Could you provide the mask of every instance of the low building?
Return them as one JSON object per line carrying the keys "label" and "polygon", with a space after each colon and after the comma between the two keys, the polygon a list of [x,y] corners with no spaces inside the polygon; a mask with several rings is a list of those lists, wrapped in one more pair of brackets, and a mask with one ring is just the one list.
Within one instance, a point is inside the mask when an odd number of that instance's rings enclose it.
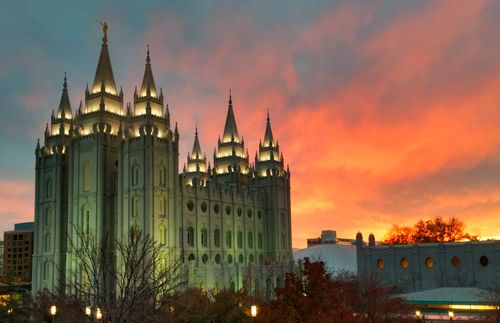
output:
{"label": "low building", "polygon": [[355,274],[357,271],[357,264],[355,240],[341,238],[337,238],[336,231],[332,230],[323,230],[320,237],[307,240],[308,246],[307,248],[298,250],[294,252],[294,260],[299,262],[308,257],[312,261],[324,261],[326,270],[334,275],[343,272],[347,272]]}
{"label": "low building", "polygon": [[368,246],[364,245],[362,234],[358,233],[356,241],[358,274],[365,275],[376,274],[382,282],[399,286],[403,292],[409,292],[446,287],[473,287],[490,290],[497,288],[500,284],[500,240],[484,241],[434,243],[399,245],[375,245],[373,235]]}
{"label": "low building", "polygon": [[15,224],[15,227],[13,231],[4,232],[4,242],[3,265],[3,274],[7,279],[19,282],[31,282],[33,245],[34,237],[34,222],[23,223]]}

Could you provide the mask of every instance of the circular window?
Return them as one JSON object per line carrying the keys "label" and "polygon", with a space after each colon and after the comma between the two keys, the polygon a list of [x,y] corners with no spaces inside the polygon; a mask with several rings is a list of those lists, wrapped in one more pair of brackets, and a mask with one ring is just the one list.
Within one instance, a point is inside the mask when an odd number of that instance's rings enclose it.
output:
{"label": "circular window", "polygon": [[242,210],[239,206],[237,209],[237,215],[240,216],[242,215]]}
{"label": "circular window", "polygon": [[259,256],[259,263],[262,264],[264,263],[264,258],[262,254],[260,255]]}
{"label": "circular window", "polygon": [[220,209],[220,208],[219,204],[215,204],[213,208],[214,212],[217,214],[219,213]]}
{"label": "circular window", "polygon": [[244,262],[244,257],[241,253],[239,256],[239,262],[242,263]]}
{"label": "circular window", "polygon": [[456,267],[460,266],[461,262],[460,258],[457,256],[453,256],[451,260],[451,264],[455,267]]}
{"label": "circular window", "polygon": [[382,259],[378,259],[377,262],[377,266],[379,269],[383,269],[385,265],[384,260]]}
{"label": "circular window", "polygon": [[206,254],[205,253],[202,257],[202,261],[205,265],[207,263],[208,259],[208,255]]}
{"label": "circular window", "polygon": [[218,253],[215,257],[215,261],[218,265],[220,263],[221,259],[220,255]]}
{"label": "circular window", "polygon": [[251,255],[249,257],[249,262],[253,263],[254,259],[254,257],[255,256]]}
{"label": "circular window", "polygon": [[257,216],[260,220],[262,217],[262,211],[259,210],[257,213]]}
{"label": "circular window", "polygon": [[228,265],[229,264],[233,263],[232,262],[232,255],[228,255],[227,258]]}
{"label": "circular window", "polygon": [[194,254],[189,254],[188,259],[188,261],[194,261],[195,259],[195,258]]}
{"label": "circular window", "polygon": [[428,269],[429,267],[429,269],[433,267],[433,259],[431,257],[427,257],[425,260],[425,264]]}
{"label": "circular window", "polygon": [[225,210],[227,215],[230,215],[231,214],[231,210],[230,206],[227,206]]}
{"label": "circular window", "polygon": [[407,269],[409,264],[408,260],[406,258],[402,258],[401,261],[401,265],[402,269]]}
{"label": "circular window", "polygon": [[247,211],[247,215],[250,219],[252,216],[252,211],[253,210],[249,209]]}
{"label": "circular window", "polygon": [[480,264],[484,267],[488,266],[489,262],[489,261],[488,257],[483,255],[483,256],[480,257]]}
{"label": "circular window", "polygon": [[189,211],[192,211],[194,207],[194,204],[192,200],[189,200],[187,203],[187,207]]}
{"label": "circular window", "polygon": [[204,214],[207,210],[207,204],[206,202],[202,202],[201,207],[202,212],[204,212]]}

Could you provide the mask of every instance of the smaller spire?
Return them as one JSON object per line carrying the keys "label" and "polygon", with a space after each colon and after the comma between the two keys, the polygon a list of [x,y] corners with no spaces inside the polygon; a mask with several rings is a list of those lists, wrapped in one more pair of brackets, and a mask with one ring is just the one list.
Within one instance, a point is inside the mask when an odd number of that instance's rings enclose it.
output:
{"label": "smaller spire", "polygon": [[150,55],[149,44],[147,44],[147,54],[146,63],[149,64],[150,64]]}
{"label": "smaller spire", "polygon": [[273,147],[274,145],[274,140],[273,136],[270,122],[269,109],[267,110],[266,127],[264,139],[264,143],[263,141],[264,147]]}
{"label": "smaller spire", "polygon": [[65,71],[64,76],[63,89],[57,114],[57,118],[67,119],[71,118],[72,115],[71,106],[68,93],[67,84],[67,78],[66,73]]}
{"label": "smaller spire", "polygon": [[200,159],[201,156],[203,156],[200,144],[199,142],[197,125],[196,124],[195,131],[195,135],[193,147],[191,154],[191,159]]}

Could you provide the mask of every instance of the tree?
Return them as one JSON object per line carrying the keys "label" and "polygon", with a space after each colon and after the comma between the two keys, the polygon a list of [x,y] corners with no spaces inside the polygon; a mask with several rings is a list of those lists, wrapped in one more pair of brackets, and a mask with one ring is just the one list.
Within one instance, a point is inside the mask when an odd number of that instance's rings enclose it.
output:
{"label": "tree", "polygon": [[[170,251],[158,245],[149,235],[145,235],[136,227],[132,227],[127,236],[120,240],[110,240],[108,236],[104,236],[100,241],[94,240],[91,235],[77,232],[77,241],[71,241],[71,246],[76,264],[78,269],[68,273],[65,290],[55,295],[49,295],[50,300],[59,306],[58,317],[76,318],[74,313],[68,309],[76,309],[83,316],[85,307],[90,306],[93,310],[94,316],[98,308],[102,314],[104,321],[121,322],[126,321],[131,322],[158,321],[164,310],[169,307],[170,295],[184,284],[184,267],[182,262]],[[39,311],[46,311],[46,308],[40,308]],[[40,295],[39,300],[46,296]]]}
{"label": "tree", "polygon": [[454,217],[447,219],[438,216],[427,221],[419,220],[413,227],[401,226],[394,224],[387,234],[384,240],[384,243],[389,244],[401,244],[422,243],[445,242],[452,242],[456,241],[469,240],[473,241],[478,239],[477,235],[470,234],[465,232],[465,226],[464,222]]}

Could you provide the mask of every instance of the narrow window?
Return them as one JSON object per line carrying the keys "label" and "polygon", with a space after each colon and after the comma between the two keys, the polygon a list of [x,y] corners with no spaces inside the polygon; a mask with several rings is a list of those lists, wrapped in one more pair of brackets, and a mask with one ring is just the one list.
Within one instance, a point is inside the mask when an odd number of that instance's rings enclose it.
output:
{"label": "narrow window", "polygon": [[138,185],[139,169],[137,165],[136,165],[132,167],[131,174],[131,182],[132,186],[136,186]]}
{"label": "narrow window", "polygon": [[163,197],[159,197],[159,202],[158,200],[159,206],[159,216],[161,217],[165,217],[165,199]]}
{"label": "narrow window", "polygon": [[202,229],[201,232],[201,242],[203,247],[207,247],[208,245],[208,239],[207,235],[208,237],[207,229]]}
{"label": "narrow window", "polygon": [[43,270],[43,278],[44,280],[48,280],[49,277],[50,265],[49,261],[45,261],[44,263]]}
{"label": "narrow window", "polygon": [[220,231],[219,229],[215,229],[214,232],[214,246],[216,247],[220,247]]}
{"label": "narrow window", "polygon": [[83,233],[88,234],[90,233],[90,211],[88,207],[86,206],[82,208],[82,217]]}
{"label": "narrow window", "polygon": [[51,250],[50,241],[50,233],[46,233],[44,237],[44,250],[45,252],[49,252]]}
{"label": "narrow window", "polygon": [[166,231],[163,225],[160,225],[159,230],[159,241],[161,246],[164,246],[166,243]]}
{"label": "narrow window", "polygon": [[232,244],[232,235],[230,230],[229,229],[226,233],[226,246],[229,248],[231,248]]}
{"label": "narrow window", "polygon": [[83,191],[87,192],[91,190],[91,180],[92,174],[91,162],[89,161],[85,161],[83,165]]}
{"label": "narrow window", "polygon": [[48,179],[47,179],[45,188],[46,198],[50,198],[52,195],[52,182],[50,178]]}
{"label": "narrow window", "polygon": [[263,245],[263,238],[262,233],[258,233],[258,248],[261,249],[262,249]]}
{"label": "narrow window", "polygon": [[192,227],[189,227],[187,230],[187,242],[189,246],[194,246],[194,231]]}
{"label": "narrow window", "polygon": [[139,213],[139,201],[137,197],[134,197],[132,200],[132,215],[133,217],[137,217]]}
{"label": "narrow window", "polygon": [[45,213],[44,222],[44,226],[49,226],[51,222],[51,212],[52,212],[51,208],[47,208]]}
{"label": "narrow window", "polygon": [[237,243],[239,249],[243,248],[243,235],[242,231],[238,231],[237,236]]}
{"label": "narrow window", "polygon": [[248,232],[248,246],[249,248],[253,248],[253,234],[252,232]]}
{"label": "narrow window", "polygon": [[165,167],[161,166],[159,170],[159,182],[160,186],[166,186],[166,171]]}

